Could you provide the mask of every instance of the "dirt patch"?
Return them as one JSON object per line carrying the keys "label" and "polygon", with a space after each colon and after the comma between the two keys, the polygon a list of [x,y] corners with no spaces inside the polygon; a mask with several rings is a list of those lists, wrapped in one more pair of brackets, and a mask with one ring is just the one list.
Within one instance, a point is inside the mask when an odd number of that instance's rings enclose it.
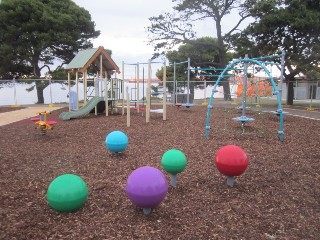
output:
{"label": "dirt patch", "polygon": [[[33,122],[28,119],[1,127],[0,176],[1,189],[0,200],[0,239],[208,239],[317,239],[320,235],[320,212],[319,208],[320,188],[315,184],[320,181],[319,121],[289,116],[285,116],[285,138],[283,142],[278,141],[277,133],[279,124],[276,115],[255,112],[249,113],[256,121],[245,129],[245,135],[240,125],[229,118],[242,115],[238,110],[223,109],[213,109],[211,124],[212,129],[208,140],[204,137],[206,111],[205,107],[178,108],[168,107],[168,121],[162,121],[162,115],[152,114],[150,123],[146,124],[142,114],[132,113],[130,129],[126,127],[126,117],[118,113],[107,117],[90,115],[84,118],[61,122],[58,117],[63,110],[54,111],[48,119],[58,121],[53,130],[42,136],[39,130],[34,129]],[[177,176],[177,188],[170,187],[165,200],[148,216],[144,216],[141,210],[133,205],[127,198],[125,190],[126,180],[132,171],[141,166],[153,166],[164,172],[169,182],[169,175],[163,171],[160,161],[164,152],[172,148],[179,149],[187,155],[188,163],[185,171]],[[50,208],[46,200],[46,192],[50,182],[58,176],[67,173],[72,173],[81,176],[87,184],[90,192],[86,205],[75,213],[59,213]],[[236,184],[232,189],[226,186],[226,177],[220,174],[214,165],[213,160],[218,148],[229,144],[238,145],[246,151],[250,161],[249,167],[243,175],[236,178]],[[103,144],[107,134],[115,130],[120,130],[126,133],[129,139],[129,145],[124,153],[118,155],[109,153]]]}
{"label": "dirt patch", "polygon": [[0,113],[9,112],[18,110],[26,108],[24,107],[0,107]]}

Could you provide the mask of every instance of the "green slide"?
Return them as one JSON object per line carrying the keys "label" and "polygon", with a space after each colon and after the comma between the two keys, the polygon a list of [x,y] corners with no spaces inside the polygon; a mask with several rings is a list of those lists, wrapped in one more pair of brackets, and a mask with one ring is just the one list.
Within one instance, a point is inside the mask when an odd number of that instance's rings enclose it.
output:
{"label": "green slide", "polygon": [[73,118],[80,118],[90,113],[98,104],[100,102],[105,100],[104,97],[94,97],[89,101],[88,101],[86,105],[82,107],[78,110],[73,111],[69,112],[62,112],[59,117],[60,119],[65,120],[69,120]]}

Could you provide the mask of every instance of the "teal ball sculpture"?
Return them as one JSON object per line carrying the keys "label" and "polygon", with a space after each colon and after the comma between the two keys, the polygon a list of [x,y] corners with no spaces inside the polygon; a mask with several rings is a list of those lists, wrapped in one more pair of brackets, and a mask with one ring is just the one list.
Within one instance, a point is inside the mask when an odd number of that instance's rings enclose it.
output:
{"label": "teal ball sculpture", "polygon": [[83,206],[87,200],[88,194],[88,188],[84,180],[80,177],[76,175],[72,174],[65,174],[59,176],[52,181],[49,186],[46,194],[47,200],[50,206],[54,209],[60,212],[73,212],[77,210]]}
{"label": "teal ball sculpture", "polygon": [[186,155],[181,151],[176,149],[172,149],[167,151],[163,154],[161,161],[162,166],[165,171],[171,174],[175,175],[185,170],[187,164],[187,160]]}
{"label": "teal ball sculpture", "polygon": [[128,145],[128,138],[126,134],[121,131],[113,131],[107,135],[105,142],[105,145],[109,151],[113,153],[117,153],[124,152]]}
{"label": "teal ball sculpture", "polygon": [[176,149],[172,149],[165,152],[162,157],[161,162],[163,169],[170,174],[170,179],[171,186],[176,187],[177,183],[177,174],[180,173],[185,170],[187,164],[187,160],[186,155],[181,151]]}

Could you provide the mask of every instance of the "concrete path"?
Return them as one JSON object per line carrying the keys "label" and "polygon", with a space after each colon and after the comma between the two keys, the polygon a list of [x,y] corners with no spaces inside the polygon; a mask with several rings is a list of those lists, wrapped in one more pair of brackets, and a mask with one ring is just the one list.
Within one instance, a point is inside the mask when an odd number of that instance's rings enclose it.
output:
{"label": "concrete path", "polygon": [[287,115],[299,117],[315,120],[320,120],[320,112],[318,111],[311,111],[299,109],[291,108],[283,108],[284,111],[289,113]]}
{"label": "concrete path", "polygon": [[[37,112],[48,111],[53,111],[64,107],[66,106],[61,106],[51,107],[47,105],[37,106],[39,105],[35,106],[29,107],[22,109],[8,112],[0,113],[0,126],[3,126],[11,123],[37,116]],[[309,111],[300,109],[290,108],[284,108],[284,111],[289,113],[286,115],[288,115],[316,120],[320,120],[320,112],[318,111]]]}
{"label": "concrete path", "polygon": [[29,107],[22,109],[8,112],[0,113],[0,126],[2,126],[15,122],[33,117],[37,116],[37,113],[40,112],[46,111],[48,112],[56,110],[62,108],[62,106],[53,107],[49,107],[49,106],[44,105],[42,106]]}

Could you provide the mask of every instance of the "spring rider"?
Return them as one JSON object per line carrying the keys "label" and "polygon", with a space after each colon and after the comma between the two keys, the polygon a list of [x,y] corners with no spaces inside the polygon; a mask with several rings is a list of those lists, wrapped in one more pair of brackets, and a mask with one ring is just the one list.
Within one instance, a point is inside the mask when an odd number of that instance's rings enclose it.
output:
{"label": "spring rider", "polygon": [[47,114],[52,114],[49,112],[43,111],[45,112],[38,112],[39,117],[33,118],[30,120],[36,121],[35,124],[35,129],[40,129],[41,133],[41,135],[46,135],[47,130],[51,130],[53,129],[53,125],[57,123],[56,121],[47,121]]}

